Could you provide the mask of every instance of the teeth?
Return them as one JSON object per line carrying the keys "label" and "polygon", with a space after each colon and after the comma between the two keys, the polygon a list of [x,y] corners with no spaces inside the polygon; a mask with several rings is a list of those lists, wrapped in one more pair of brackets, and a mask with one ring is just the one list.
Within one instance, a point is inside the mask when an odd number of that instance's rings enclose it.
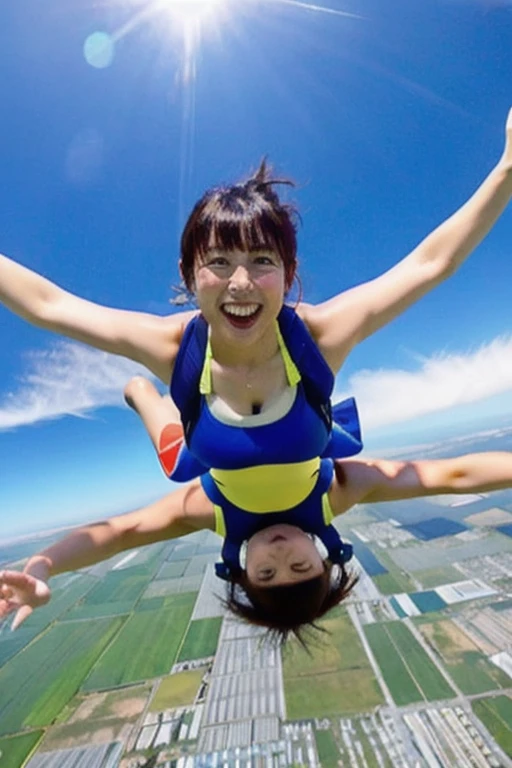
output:
{"label": "teeth", "polygon": [[243,305],[235,304],[224,304],[223,307],[224,311],[228,314],[243,317],[247,317],[256,313],[259,309],[259,305],[255,304],[247,304]]}

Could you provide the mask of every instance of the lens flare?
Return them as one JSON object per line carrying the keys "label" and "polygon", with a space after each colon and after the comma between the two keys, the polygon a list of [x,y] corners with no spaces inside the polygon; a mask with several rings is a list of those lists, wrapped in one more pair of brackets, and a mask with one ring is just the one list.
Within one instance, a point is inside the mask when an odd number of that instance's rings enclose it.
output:
{"label": "lens flare", "polygon": [[222,4],[224,0],[162,0],[162,7],[167,6],[171,14],[184,21],[192,19],[193,20],[202,19],[209,15],[213,14],[218,7]]}
{"label": "lens flare", "polygon": [[85,59],[90,66],[100,69],[106,68],[112,63],[114,56],[114,43],[110,35],[103,32],[97,31],[88,36],[84,44],[83,50]]}

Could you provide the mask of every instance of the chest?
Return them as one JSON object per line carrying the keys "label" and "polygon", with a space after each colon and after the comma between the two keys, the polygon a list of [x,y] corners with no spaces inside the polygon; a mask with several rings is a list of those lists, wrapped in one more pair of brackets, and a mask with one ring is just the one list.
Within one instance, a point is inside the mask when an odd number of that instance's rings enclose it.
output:
{"label": "chest", "polygon": [[245,416],[264,411],[276,400],[288,386],[286,371],[281,355],[277,353],[273,358],[261,365],[255,367],[245,366],[228,367],[220,365],[212,359],[211,372],[213,393],[226,403],[231,409],[240,415]]}

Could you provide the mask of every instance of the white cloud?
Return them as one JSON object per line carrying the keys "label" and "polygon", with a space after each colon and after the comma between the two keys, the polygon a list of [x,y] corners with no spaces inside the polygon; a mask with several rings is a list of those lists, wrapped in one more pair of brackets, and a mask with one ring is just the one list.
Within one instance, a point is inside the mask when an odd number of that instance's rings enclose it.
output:
{"label": "white cloud", "polygon": [[[484,400],[494,395],[512,390],[512,337],[499,337],[491,342],[467,354],[440,354],[428,359],[423,359],[417,370],[363,370],[353,375],[349,381],[348,392],[337,393],[336,400],[352,394],[356,396],[365,430],[398,423],[460,405]],[[46,351],[30,353],[28,371],[20,382],[20,387],[0,400],[0,431],[69,415],[85,417],[97,408],[108,406],[123,406],[122,391],[128,380],[137,373],[150,375],[145,368],[125,359],[69,342],[60,342]]]}
{"label": "white cloud", "polygon": [[336,399],[353,394],[357,399],[365,428],[374,428],[407,421],[414,418],[449,409],[456,406],[484,400],[494,395],[512,390],[512,336],[501,336],[473,351],[465,354],[441,354],[421,361],[421,365],[416,371],[394,370],[364,370],[353,375],[349,381],[349,392],[338,393]]}
{"label": "white cloud", "polygon": [[122,394],[124,386],[131,377],[139,372],[150,377],[148,370],[132,361],[70,342],[59,342],[49,349],[30,353],[28,357],[28,373],[21,379],[18,390],[9,393],[0,400],[0,431],[69,415],[83,417],[95,409],[106,406],[121,406],[123,402]]}

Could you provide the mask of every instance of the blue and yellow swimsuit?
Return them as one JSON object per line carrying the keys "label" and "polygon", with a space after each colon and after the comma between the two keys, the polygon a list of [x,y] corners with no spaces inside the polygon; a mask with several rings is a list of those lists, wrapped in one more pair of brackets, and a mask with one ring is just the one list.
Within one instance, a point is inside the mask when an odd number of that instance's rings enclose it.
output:
{"label": "blue and yellow swimsuit", "polygon": [[[358,453],[362,444],[347,432],[333,442],[333,433],[308,400],[301,375],[288,350],[279,325],[276,320],[276,334],[287,377],[287,388],[259,414],[242,417],[212,393],[211,348],[208,339],[199,383],[200,399],[197,417],[188,445],[189,458],[202,468],[201,481],[204,491],[214,505],[217,533],[225,538],[223,560],[236,563],[240,544],[258,530],[283,521],[332,541],[335,530],[330,526],[333,516],[327,495],[333,476],[333,461],[330,457]],[[346,401],[350,419],[358,425],[354,401]],[[190,479],[180,476],[180,464],[171,479]]]}

